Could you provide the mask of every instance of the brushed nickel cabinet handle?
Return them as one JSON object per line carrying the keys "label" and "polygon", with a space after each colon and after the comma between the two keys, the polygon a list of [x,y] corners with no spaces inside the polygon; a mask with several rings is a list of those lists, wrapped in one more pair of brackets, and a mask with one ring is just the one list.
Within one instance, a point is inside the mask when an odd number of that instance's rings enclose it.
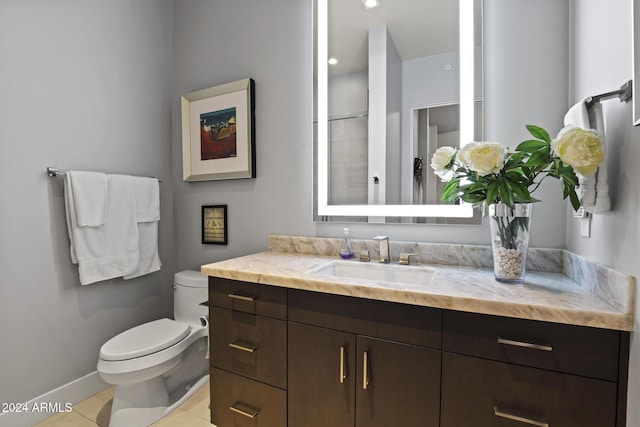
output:
{"label": "brushed nickel cabinet handle", "polygon": [[232,343],[228,343],[229,347],[243,351],[251,353],[254,353],[258,348],[259,347],[253,344],[243,343],[237,342],[239,341],[235,341]]}
{"label": "brushed nickel cabinet handle", "polygon": [[499,344],[515,346],[533,349],[545,351],[549,351],[549,352],[553,351],[553,347],[548,345],[544,345],[513,340],[507,339],[498,336],[497,341]]}
{"label": "brushed nickel cabinet handle", "polygon": [[340,368],[339,379],[341,384],[343,384],[347,377],[347,370],[345,358],[345,347],[341,345],[340,350]]}
{"label": "brushed nickel cabinet handle", "polygon": [[370,382],[369,381],[369,374],[368,376],[369,367],[368,352],[365,351],[363,354],[363,390],[367,390],[367,388]]}
{"label": "brushed nickel cabinet handle", "polygon": [[[243,405],[238,402],[237,402],[228,408],[232,411],[239,414],[249,418],[254,419],[258,415],[259,411],[258,409],[248,407],[247,405]],[[243,406],[248,410],[241,409],[237,406],[241,405]]]}
{"label": "brushed nickel cabinet handle", "polygon": [[520,416],[506,412],[500,410],[498,406],[494,406],[494,414],[499,417],[516,421],[538,427],[550,427],[549,423],[528,418]]}
{"label": "brushed nickel cabinet handle", "polygon": [[229,298],[238,300],[252,302],[256,300],[256,298],[254,297],[246,296],[233,293],[229,294],[228,295]]}

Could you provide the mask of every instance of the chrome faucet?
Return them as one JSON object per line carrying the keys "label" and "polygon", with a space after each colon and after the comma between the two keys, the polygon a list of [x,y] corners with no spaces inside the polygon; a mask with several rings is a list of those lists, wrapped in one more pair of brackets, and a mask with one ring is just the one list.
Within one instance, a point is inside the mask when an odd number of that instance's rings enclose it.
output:
{"label": "chrome faucet", "polygon": [[389,243],[388,236],[377,236],[372,239],[378,243],[379,251],[379,263],[390,263],[390,256]]}

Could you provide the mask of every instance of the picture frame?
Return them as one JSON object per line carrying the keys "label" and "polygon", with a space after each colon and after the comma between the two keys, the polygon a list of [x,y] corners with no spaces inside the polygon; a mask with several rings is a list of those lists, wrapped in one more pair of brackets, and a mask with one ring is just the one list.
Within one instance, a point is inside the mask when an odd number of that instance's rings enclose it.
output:
{"label": "picture frame", "polygon": [[227,219],[227,205],[203,205],[202,208],[201,224],[202,228],[202,244],[207,244],[228,245]]}
{"label": "picture frame", "polygon": [[183,181],[189,182],[249,178],[255,178],[256,174],[255,142],[254,83],[253,79],[249,78],[189,93],[181,96],[182,131]]}

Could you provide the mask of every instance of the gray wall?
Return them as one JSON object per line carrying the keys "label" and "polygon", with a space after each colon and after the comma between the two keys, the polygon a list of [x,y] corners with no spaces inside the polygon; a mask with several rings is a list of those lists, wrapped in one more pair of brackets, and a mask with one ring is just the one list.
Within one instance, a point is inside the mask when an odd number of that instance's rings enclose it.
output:
{"label": "gray wall", "polygon": [[[171,2],[167,0],[121,0],[99,1],[71,0],[2,0],[0,7],[0,243],[0,402],[19,402],[29,400],[96,370],[99,347],[113,335],[141,323],[171,314],[173,240],[170,161],[170,97],[172,48]],[[45,172],[47,166],[73,169],[156,176],[163,180],[161,187],[160,255],[163,262],[162,272],[127,281],[115,280],[80,287],[76,265],[71,265],[63,202],[62,178],[48,178]]]}
{"label": "gray wall", "polygon": [[[640,265],[637,258],[640,248],[640,169],[637,164],[640,157],[640,128],[632,126],[632,112],[631,103],[625,104],[614,99],[603,102],[606,132],[608,180],[610,185],[612,209],[608,214],[593,216],[591,238],[580,237],[578,222],[568,215],[567,220],[567,249],[634,276],[640,279]],[[587,96],[616,90],[622,83],[632,78],[632,10],[630,1],[622,0],[573,0],[575,16],[574,38],[572,104]],[[640,364],[640,310],[636,303],[636,322],[632,340],[627,425],[632,426],[640,425]],[[602,28],[596,32],[593,28]]]}
{"label": "gray wall", "polygon": [[[174,83],[172,101],[172,182],[175,202],[174,251],[177,269],[198,268],[202,264],[266,249],[268,234],[313,235],[311,162],[312,152],[312,99],[311,9],[310,2],[295,0],[252,1],[248,0],[192,0],[174,2]],[[256,139],[257,179],[190,183],[182,182],[180,106],[180,96],[185,93],[248,77],[255,79],[256,107]],[[228,246],[201,245],[200,207],[206,204],[228,204]]]}

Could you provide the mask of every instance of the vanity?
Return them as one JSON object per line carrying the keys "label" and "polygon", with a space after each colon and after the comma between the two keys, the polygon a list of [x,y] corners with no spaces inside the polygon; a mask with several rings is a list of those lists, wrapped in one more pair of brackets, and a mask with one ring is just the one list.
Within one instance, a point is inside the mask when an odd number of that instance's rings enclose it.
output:
{"label": "vanity", "polygon": [[[391,242],[392,261],[407,250],[417,254],[418,266],[388,265],[391,271],[404,268],[430,276],[425,284],[414,280],[412,276],[393,276],[386,281],[350,277],[328,267],[336,264],[340,240],[304,237],[270,236],[269,251],[202,266],[202,273],[209,276],[211,359],[211,421],[219,427],[238,426],[431,426],[454,427],[477,426],[625,427],[626,399],[630,331],[634,322],[635,279],[561,250],[531,250],[526,282],[523,286],[503,285],[493,280],[489,247]],[[355,240],[355,250],[373,249],[372,242]],[[378,268],[377,259],[367,263],[349,260],[359,266]]]}

